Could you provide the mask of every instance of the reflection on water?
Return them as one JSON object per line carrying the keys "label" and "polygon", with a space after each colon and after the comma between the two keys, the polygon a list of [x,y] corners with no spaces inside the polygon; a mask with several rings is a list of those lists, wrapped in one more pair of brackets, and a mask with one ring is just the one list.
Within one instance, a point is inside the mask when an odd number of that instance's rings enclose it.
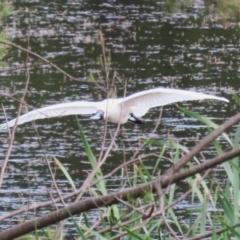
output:
{"label": "reflection on water", "polygon": [[[91,3],[87,2],[61,1],[55,4],[48,1],[32,2],[15,2],[16,12],[3,27],[15,43],[25,47],[29,44],[32,50],[45,57],[73,76],[86,79],[91,72],[101,72],[102,70],[97,59],[102,53],[98,33],[101,28],[104,35],[106,47],[111,53],[112,68],[117,72],[120,79],[128,80],[127,94],[159,86],[186,89],[222,96],[230,99],[230,88],[238,91],[240,83],[236,80],[239,75],[238,65],[239,53],[238,27],[233,25],[225,30],[219,22],[200,18],[199,11],[203,6],[197,9],[193,7],[183,14],[170,14],[163,11],[162,4],[157,1],[139,2],[120,1],[113,3],[99,2]],[[74,115],[62,118],[40,120],[36,122],[37,132],[31,123],[21,125],[16,134],[12,151],[0,196],[2,202],[1,213],[20,208],[30,202],[35,203],[49,199],[49,189],[52,183],[47,165],[43,160],[43,156],[57,156],[68,169],[77,186],[81,185],[81,181],[86,177],[86,170],[90,168],[85,156]],[[26,99],[30,107],[37,108],[64,101],[85,100],[98,100],[106,97],[96,85],[70,81],[51,67],[32,57],[29,61],[30,73],[30,84]],[[207,133],[205,126],[198,122],[185,116],[173,105],[164,107],[161,123],[154,136],[158,139],[166,139],[169,133],[173,134],[175,139],[188,146],[192,146]],[[108,172],[121,163],[125,157],[131,156],[133,150],[139,146],[139,139],[148,137],[154,128],[160,112],[155,108],[144,117],[148,123],[144,126],[136,126],[130,123],[124,125],[116,141],[119,150],[112,152],[102,171]],[[15,94],[14,97],[19,98],[24,90],[26,78],[24,69],[25,53],[11,48],[12,59],[1,75],[0,92]],[[184,102],[183,106],[207,116],[219,124],[236,111],[236,105],[215,101]],[[101,149],[104,127],[104,123],[91,121],[83,117],[79,117],[83,129],[96,155]],[[9,120],[14,118],[18,110],[18,102],[11,98],[1,98]],[[0,158],[4,159],[8,145],[8,133],[0,132]],[[58,170],[57,175],[59,188],[66,192],[71,190],[64,176]],[[153,150],[158,153],[161,149],[146,147],[140,153],[145,154]],[[120,83],[116,82],[119,97],[123,96],[124,90]],[[107,131],[114,132],[116,126],[110,123]],[[111,140],[110,133],[107,132],[106,148]],[[147,162],[150,169],[154,163],[154,159]],[[4,122],[4,115],[0,114],[0,121]],[[162,166],[166,167],[169,163],[163,161]],[[212,153],[210,148],[206,154]]]}

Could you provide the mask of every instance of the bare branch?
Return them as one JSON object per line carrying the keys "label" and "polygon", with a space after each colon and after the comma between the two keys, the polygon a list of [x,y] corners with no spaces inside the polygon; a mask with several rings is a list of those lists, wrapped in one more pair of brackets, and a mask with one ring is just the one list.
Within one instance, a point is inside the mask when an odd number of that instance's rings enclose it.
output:
{"label": "bare branch", "polygon": [[0,39],[0,43],[2,43],[2,44],[17,48],[18,49],[31,55],[38,58],[44,62],[50,65],[66,76],[70,79],[73,80],[87,83],[91,83],[90,81],[78,78],[76,78],[67,73],[60,68],[56,65],[54,64],[50,61],[45,58],[40,56],[39,54],[35,53],[28,49],[22,47],[16,44],[9,42],[1,40]]}

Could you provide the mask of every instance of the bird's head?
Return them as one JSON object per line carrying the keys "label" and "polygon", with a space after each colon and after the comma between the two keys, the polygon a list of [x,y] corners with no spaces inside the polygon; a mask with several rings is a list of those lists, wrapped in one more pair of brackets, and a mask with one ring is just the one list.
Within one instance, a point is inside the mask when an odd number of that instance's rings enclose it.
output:
{"label": "bird's head", "polygon": [[97,111],[94,115],[90,117],[90,119],[99,120],[105,120],[104,112],[100,110],[101,111]]}

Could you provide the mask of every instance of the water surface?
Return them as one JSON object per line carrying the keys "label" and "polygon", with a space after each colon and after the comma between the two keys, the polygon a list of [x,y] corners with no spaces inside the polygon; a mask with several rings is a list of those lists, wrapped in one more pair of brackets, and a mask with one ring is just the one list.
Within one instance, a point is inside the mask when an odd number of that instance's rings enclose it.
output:
{"label": "water surface", "polygon": [[[106,49],[111,55],[111,77],[115,70],[121,82],[128,81],[127,94],[156,87],[180,88],[227,97],[232,103],[213,101],[198,101],[182,103],[181,105],[208,117],[219,124],[234,114],[237,108],[231,97],[231,92],[239,90],[239,27],[234,22],[225,29],[219,20],[204,15],[204,6],[200,0],[197,9],[194,5],[180,13],[167,13],[162,1],[96,1],[60,1],[53,3],[46,1],[14,1],[15,12],[1,27],[6,30],[13,42],[24,47],[30,46],[31,50],[48,59],[74,77],[87,80],[91,72],[104,76],[104,72],[97,59],[103,55],[99,37],[99,30],[104,36]],[[80,186],[91,168],[84,153],[83,145],[78,132],[75,115],[62,118],[38,120],[34,126],[30,123],[19,126],[14,139],[14,144],[0,195],[1,201],[0,210],[3,214],[22,207],[29,203],[37,203],[49,200],[49,192],[56,193],[52,188],[52,180],[44,157],[56,156],[68,170],[75,182],[76,186]],[[26,98],[28,109],[41,107],[56,103],[77,100],[97,101],[106,97],[104,92],[95,84],[85,82],[69,80],[55,69],[30,55],[29,64],[30,82]],[[175,140],[189,147],[194,145],[208,132],[204,125],[184,115],[173,105],[164,107],[161,122],[154,136],[162,141],[172,134]],[[139,145],[139,139],[148,137],[155,127],[159,114],[159,109],[153,109],[145,117],[147,124],[143,126],[136,126],[131,123],[126,123],[115,141],[119,147],[111,155],[103,166],[103,172],[107,173],[122,163],[125,157],[130,157]],[[16,99],[23,95],[26,80],[26,73],[24,66],[27,57],[25,53],[13,48],[9,50],[12,57],[1,75],[0,92],[15,94]],[[79,117],[85,134],[96,156],[100,153],[103,137],[104,123],[91,121],[84,117]],[[12,98],[0,98],[9,120],[17,115],[19,103]],[[0,157],[3,162],[8,146],[8,133],[0,132]],[[63,192],[71,192],[70,186],[59,169],[56,174],[58,187]],[[111,140],[109,132],[114,132],[117,126],[109,123],[105,149]],[[145,147],[140,154],[152,152],[158,154],[162,148]],[[122,97],[124,93],[124,86],[116,80],[117,96]],[[210,146],[204,153],[206,158],[216,154]],[[147,167],[151,169],[156,159],[152,158],[147,161]],[[113,178],[108,187],[113,190],[116,186]],[[169,162],[163,160],[162,167],[169,167]],[[0,119],[3,123],[4,117],[2,112]]]}

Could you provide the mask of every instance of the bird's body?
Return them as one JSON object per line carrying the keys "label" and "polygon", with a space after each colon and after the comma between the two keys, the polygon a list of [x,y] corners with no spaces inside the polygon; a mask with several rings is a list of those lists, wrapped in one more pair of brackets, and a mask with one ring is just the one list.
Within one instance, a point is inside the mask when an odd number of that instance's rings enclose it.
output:
{"label": "bird's body", "polygon": [[127,97],[115,99],[108,99],[98,102],[79,101],[73,102],[56,104],[31,111],[19,117],[18,119],[14,119],[6,123],[0,124],[0,129],[6,129],[14,126],[17,120],[17,125],[34,120],[46,118],[66,116],[67,115],[83,115],[96,114],[90,119],[97,119],[106,120],[113,123],[119,124],[123,124],[130,121],[140,124],[145,122],[140,118],[144,115],[152,108],[176,102],[192,100],[213,99],[228,102],[226,98],[219,97],[190,91],[174,89],[155,88],[153,89],[147,90],[133,94]]}

